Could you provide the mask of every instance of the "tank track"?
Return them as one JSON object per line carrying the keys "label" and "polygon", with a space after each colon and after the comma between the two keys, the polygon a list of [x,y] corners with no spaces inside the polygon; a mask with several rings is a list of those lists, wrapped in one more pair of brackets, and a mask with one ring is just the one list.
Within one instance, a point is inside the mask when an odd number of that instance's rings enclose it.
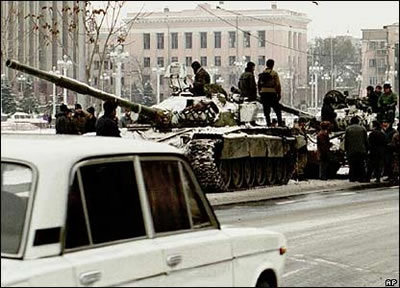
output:
{"label": "tank track", "polygon": [[222,180],[217,166],[215,157],[216,153],[216,145],[222,141],[218,139],[195,139],[190,142],[188,149],[186,151],[187,155],[186,155],[191,163],[194,172],[200,184],[205,191],[209,191],[218,192],[222,191]]}

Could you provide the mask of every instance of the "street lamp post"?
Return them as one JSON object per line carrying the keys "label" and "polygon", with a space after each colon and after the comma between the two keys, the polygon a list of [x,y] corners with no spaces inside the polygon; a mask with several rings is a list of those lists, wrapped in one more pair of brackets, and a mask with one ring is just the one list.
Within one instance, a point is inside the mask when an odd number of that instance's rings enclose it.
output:
{"label": "street lamp post", "polygon": [[360,98],[362,96],[360,92],[361,90],[362,77],[363,76],[359,75],[356,77],[356,81],[358,85],[357,89],[358,87],[358,97]]}
{"label": "street lamp post", "polygon": [[[128,52],[122,52],[122,47],[118,46],[114,51],[110,52],[110,57],[111,61],[115,64],[116,68],[116,77],[115,92],[118,97],[121,97],[121,86],[122,70],[121,66],[123,61],[128,58],[129,54]],[[120,108],[118,108],[118,115],[122,114],[121,113]]]}
{"label": "street lamp post", "polygon": [[246,65],[246,60],[245,56],[243,56],[241,61],[235,61],[233,64],[236,66],[239,73],[238,78],[240,77],[241,73],[243,73],[243,71]]}
{"label": "street lamp post", "polygon": [[162,72],[166,69],[162,67],[157,66],[151,69],[153,70],[151,71],[156,72],[157,76],[157,100],[156,104],[159,104],[160,102],[160,80],[161,72]]}
{"label": "street lamp post", "polygon": [[213,66],[212,65],[209,69],[208,68],[209,72],[211,75],[211,83],[216,83],[215,75],[216,76],[218,74],[219,70],[217,67]]}
{"label": "street lamp post", "polygon": [[105,81],[107,81],[111,78],[110,77],[107,73],[104,72],[102,76],[101,74],[100,77],[99,77],[102,82],[102,89],[105,93],[106,92],[105,89]]}
{"label": "street lamp post", "polygon": [[291,107],[293,107],[293,86],[292,88],[293,73],[290,71],[284,74],[284,79],[290,80],[289,81],[289,93],[290,97],[289,102]]}
{"label": "street lamp post", "polygon": [[[64,55],[63,58],[63,60],[58,60],[57,63],[59,66],[63,71],[63,76],[67,76],[67,71],[72,65],[73,64],[71,60],[69,60],[67,55]],[[68,89],[64,88],[63,96],[63,100],[64,104],[68,105],[67,100],[67,90]]]}
{"label": "street lamp post", "polygon": [[17,78],[17,79],[20,84],[21,99],[23,96],[23,85],[27,79],[26,78],[23,74],[20,74]]}
{"label": "street lamp post", "polygon": [[328,81],[332,78],[329,76],[330,75],[326,73],[320,77],[322,78],[320,79],[324,80],[325,84],[325,88],[324,92],[326,95],[327,91],[327,85]]}
{"label": "street lamp post", "polygon": [[[6,75],[5,74],[1,74],[1,81],[2,87],[4,84],[6,79]],[[2,96],[1,98],[1,114],[3,114],[2,105],[3,100],[2,102]]]}
{"label": "street lamp post", "polygon": [[323,72],[323,67],[319,65],[318,61],[316,61],[314,66],[309,67],[310,71],[310,72],[314,74],[315,93],[314,98],[315,98],[314,103],[314,107],[317,108],[318,106],[318,75]]}
{"label": "street lamp post", "polygon": [[[56,86],[57,85],[53,84],[53,104],[52,115],[52,119],[55,119],[56,113]],[[59,75],[60,71],[56,70],[56,66],[53,66],[53,69],[50,71],[48,72],[55,74],[55,75]]]}

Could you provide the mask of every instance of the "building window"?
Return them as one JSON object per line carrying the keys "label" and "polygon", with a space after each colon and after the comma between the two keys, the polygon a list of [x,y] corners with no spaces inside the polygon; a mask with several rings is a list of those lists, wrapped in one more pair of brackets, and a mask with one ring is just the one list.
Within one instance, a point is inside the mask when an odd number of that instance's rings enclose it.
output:
{"label": "building window", "polygon": [[144,67],[150,67],[150,57],[144,57],[144,62],[143,63]]}
{"label": "building window", "polygon": [[171,63],[176,62],[178,62],[178,57],[172,57],[171,59]]}
{"label": "building window", "polygon": [[214,61],[214,65],[217,66],[221,66],[221,56],[215,56]]}
{"label": "building window", "polygon": [[178,33],[174,32],[175,33],[171,33],[171,49],[178,49]]}
{"label": "building window", "polygon": [[191,32],[187,32],[186,34],[185,32],[185,48],[188,49],[192,49],[192,34]]}
{"label": "building window", "polygon": [[376,67],[376,59],[369,59],[369,67]]}
{"label": "building window", "polygon": [[385,49],[386,47],[386,41],[380,41],[380,49]]}
{"label": "building window", "polygon": [[370,41],[369,44],[369,50],[376,50],[377,48],[377,43],[374,41]]}
{"label": "building window", "polygon": [[229,48],[235,48],[236,46],[236,32],[234,31],[230,31],[229,34]]}
{"label": "building window", "polygon": [[94,77],[94,85],[97,86],[98,82],[98,77]]}
{"label": "building window", "polygon": [[297,46],[298,49],[301,50],[301,33],[298,33],[297,40],[298,43]]}
{"label": "building window", "polygon": [[164,57],[158,57],[157,60],[157,65],[160,67],[164,67]]}
{"label": "building window", "polygon": [[244,32],[243,33],[243,38],[244,42],[243,44],[244,48],[249,48],[250,46],[250,31],[246,31]]}
{"label": "building window", "polygon": [[375,76],[371,76],[373,77],[369,77],[369,85],[375,86],[377,83],[377,77]]}
{"label": "building window", "polygon": [[207,48],[207,32],[200,32],[200,48]]}
{"label": "building window", "polygon": [[236,61],[236,56],[229,56],[229,62],[228,60],[229,66],[234,66],[234,62]]}
{"label": "building window", "polygon": [[266,65],[265,56],[258,56],[258,64],[259,66],[263,66]]}
{"label": "building window", "polygon": [[221,48],[221,32],[214,32],[214,48]]}
{"label": "building window", "polygon": [[265,47],[265,31],[258,31],[258,46],[261,47]]}
{"label": "building window", "polygon": [[164,33],[157,33],[157,49],[164,49]]}
{"label": "building window", "polygon": [[292,31],[289,31],[288,34],[288,47],[291,48],[292,48]]}
{"label": "building window", "polygon": [[206,68],[207,64],[207,57],[205,56],[201,56],[200,58],[200,62],[201,66],[205,66]]}
{"label": "building window", "polygon": [[295,49],[299,48],[297,46],[298,41],[297,43],[297,32],[294,32],[293,35],[293,48]]}
{"label": "building window", "polygon": [[104,61],[103,64],[104,70],[108,70],[109,68],[109,62],[108,61]]}
{"label": "building window", "polygon": [[189,67],[191,66],[192,61],[192,57],[190,56],[186,56],[185,58],[186,66]]}
{"label": "building window", "polygon": [[150,33],[144,33],[143,36],[143,46],[144,44],[143,48],[147,50],[148,49],[150,49]]}
{"label": "building window", "polygon": [[94,63],[94,69],[97,70],[99,69],[100,65],[98,64],[100,64],[98,60],[95,60]]}

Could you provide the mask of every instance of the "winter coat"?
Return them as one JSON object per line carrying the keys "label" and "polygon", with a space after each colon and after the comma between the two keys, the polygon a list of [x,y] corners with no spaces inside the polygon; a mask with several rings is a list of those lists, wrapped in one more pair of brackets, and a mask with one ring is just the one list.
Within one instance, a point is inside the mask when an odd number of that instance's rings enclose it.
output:
{"label": "winter coat", "polygon": [[207,84],[210,84],[210,76],[208,72],[206,71],[201,67],[197,70],[194,81],[193,85],[193,89],[192,87],[191,91],[195,96],[204,96],[205,94],[204,86]]}
{"label": "winter coat", "polygon": [[96,124],[96,135],[99,136],[104,136],[121,137],[120,134],[120,130],[119,132],[117,121],[115,121],[111,115],[103,115],[103,116],[99,118]]}
{"label": "winter coat", "polygon": [[246,98],[250,101],[252,101],[256,100],[257,96],[257,89],[254,75],[252,72],[246,71],[241,76],[238,84],[240,91],[240,95],[242,99]]}
{"label": "winter coat", "polygon": [[56,114],[56,124],[55,126],[56,130],[56,134],[79,134],[75,124],[73,120],[68,118],[67,117],[64,112],[63,112]]}
{"label": "winter coat", "polygon": [[85,133],[96,132],[96,124],[97,118],[94,116],[90,117],[87,117],[85,125]]}
{"label": "winter coat", "polygon": [[73,117],[73,121],[74,121],[77,128],[80,134],[82,134],[86,133],[85,129],[86,121],[86,117],[84,113],[83,112],[79,113],[75,112],[75,113]]}
{"label": "winter coat", "polygon": [[386,143],[386,139],[385,135],[383,131],[379,129],[375,129],[369,134],[368,139],[370,150],[370,154],[374,156],[377,155],[383,155],[385,150]]}
{"label": "winter coat", "polygon": [[321,121],[328,121],[332,123],[333,124],[335,123],[335,119],[337,115],[337,113],[335,113],[333,107],[329,104],[323,104],[322,108],[321,109]]}
{"label": "winter coat", "polygon": [[271,92],[273,93],[277,93],[278,97],[282,96],[281,95],[281,86],[279,76],[277,72],[272,69],[268,68],[266,68],[263,72],[259,74],[258,83],[258,87],[259,93],[267,93]]}
{"label": "winter coat", "polygon": [[353,155],[360,154],[367,154],[369,145],[368,142],[368,138],[366,129],[362,126],[357,124],[354,124],[347,127],[345,133],[345,149],[347,157],[352,157]]}
{"label": "winter coat", "polygon": [[317,138],[317,147],[319,155],[320,160],[325,161],[327,161],[329,152],[332,145],[332,144],[330,141],[329,135],[327,131],[325,130],[321,130],[318,135]]}
{"label": "winter coat", "polygon": [[129,116],[125,115],[123,115],[120,120],[119,123],[119,127],[122,128],[126,128],[128,124],[132,124],[134,123],[133,119]]}

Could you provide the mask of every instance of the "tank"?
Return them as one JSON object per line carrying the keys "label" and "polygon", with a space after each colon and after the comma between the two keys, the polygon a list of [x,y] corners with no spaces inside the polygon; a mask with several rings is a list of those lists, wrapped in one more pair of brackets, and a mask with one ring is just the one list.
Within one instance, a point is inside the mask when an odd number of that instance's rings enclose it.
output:
{"label": "tank", "polygon": [[[245,189],[258,186],[287,184],[293,173],[296,165],[296,138],[288,127],[269,128],[250,124],[257,120],[256,114],[260,107],[259,102],[243,102],[235,100],[235,95],[226,93],[219,85],[213,84],[205,86],[206,96],[193,96],[189,91],[188,80],[186,76],[185,66],[179,63],[172,63],[168,68],[165,75],[169,80],[172,93],[169,98],[157,105],[150,107],[128,101],[122,98],[91,87],[76,80],[36,69],[13,60],[7,60],[6,66],[51,82],[58,86],[103,100],[112,100],[122,107],[129,108],[138,115],[138,124],[127,129],[145,139],[168,143],[182,149],[190,161],[199,183],[206,192],[215,192]],[[290,111],[301,115],[302,111]],[[291,109],[283,105],[284,110]]]}

